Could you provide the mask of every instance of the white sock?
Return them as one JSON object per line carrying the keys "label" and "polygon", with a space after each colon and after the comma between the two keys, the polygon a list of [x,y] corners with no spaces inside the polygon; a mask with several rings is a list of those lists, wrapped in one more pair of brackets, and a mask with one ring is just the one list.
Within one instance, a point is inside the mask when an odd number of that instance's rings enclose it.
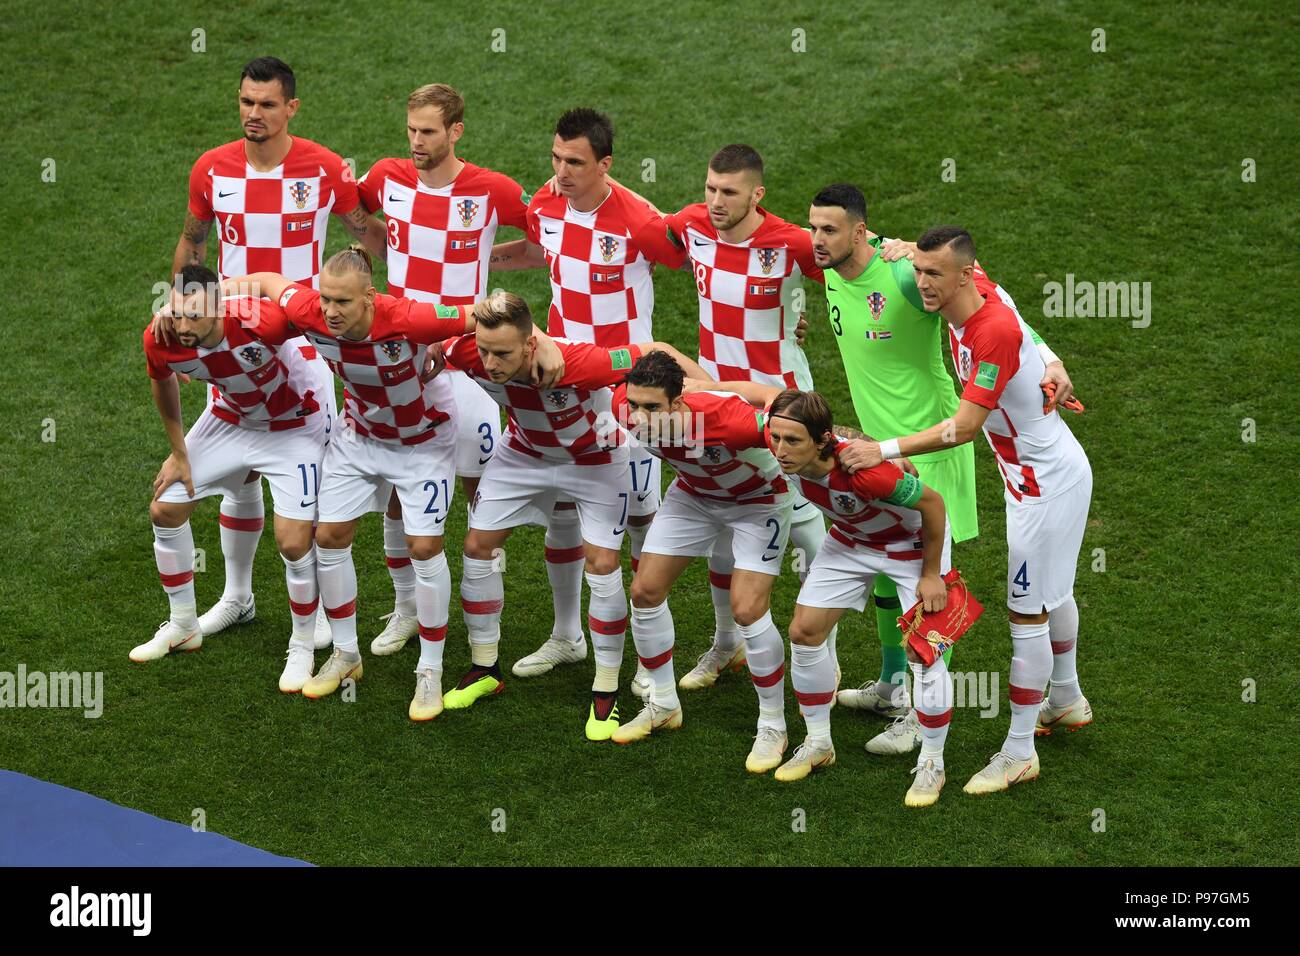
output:
{"label": "white sock", "polygon": [[383,520],[383,539],[387,565],[394,589],[394,611],[407,617],[416,616],[416,603],[415,598],[416,576],[412,567],[402,520],[392,518],[384,513]]}
{"label": "white sock", "polygon": [[[784,708],[784,641],[773,623],[770,611],[751,625],[738,625],[737,631],[745,645],[747,662],[752,682],[759,699],[759,726],[772,728],[784,732],[786,728]],[[832,686],[834,674],[832,665]]]}
{"label": "white sock", "polygon": [[1034,732],[1043,695],[1042,689],[1046,684],[1052,669],[1052,658],[1048,622],[1037,624],[1010,624],[1013,650],[1008,689],[1011,712],[1011,726],[1002,750],[1019,760],[1029,759],[1034,753]]}
{"label": "white sock", "polygon": [[629,521],[626,528],[631,560],[631,567],[634,574],[637,570],[643,547],[649,528],[649,524],[634,525]]}
{"label": "white sock", "polygon": [[677,692],[672,660],[675,638],[674,622],[666,600],[658,606],[647,608],[631,607],[631,620],[633,639],[640,662],[647,669],[653,682],[653,698],[656,704],[672,710],[680,705]]}
{"label": "white sock", "polygon": [[830,703],[834,695],[834,666],[825,643],[813,646],[792,643],[792,684],[807,726],[808,735],[815,743],[826,744],[830,742]]}
{"label": "white sock", "polygon": [[219,533],[225,568],[225,580],[222,598],[244,604],[252,594],[252,578],[254,559],[264,525],[264,505],[261,478],[245,484],[235,493],[224,497],[220,506]]}
{"label": "white sock", "polygon": [[320,597],[330,621],[334,647],[350,658],[359,657],[359,652],[356,628],[356,606],[357,588],[355,571],[350,546],[339,549],[317,547],[316,552]]}
{"label": "white sock", "polygon": [[448,622],[451,591],[451,579],[445,553],[441,552],[428,559],[411,559],[416,579],[415,598],[419,623],[420,647],[419,667],[442,671],[443,652]]}
{"label": "white sock", "polygon": [[581,585],[585,563],[585,556],[579,518],[575,508],[557,509],[552,512],[545,536],[545,556],[547,573],[551,588],[554,608],[553,635],[576,642],[582,640],[581,613]]}
{"label": "white sock", "polygon": [[714,609],[715,620],[714,645],[723,651],[731,651],[738,647],[742,640],[731,610],[731,576],[734,569],[734,561],[729,540],[715,545],[709,556],[709,574],[711,597]]}
{"label": "white sock", "polygon": [[477,559],[464,555],[462,561],[461,604],[471,647],[472,660],[475,665],[487,667],[497,662],[504,589],[502,573],[497,569],[494,559]]}
{"label": "white sock", "polygon": [[282,555],[285,566],[286,586],[291,612],[293,638],[303,640],[313,640],[319,597],[315,549],[313,545],[300,559],[292,560]]}
{"label": "white sock", "polygon": [[944,770],[943,752],[952,713],[953,688],[951,676],[943,659],[940,655],[933,665],[927,667],[917,662],[911,664],[914,681],[915,709],[922,733],[922,743],[917,765],[922,767],[927,759],[933,760],[936,770]]}
{"label": "white sock", "polygon": [[623,658],[628,614],[628,605],[621,568],[607,574],[598,575],[587,572],[585,576],[591,592],[588,621],[597,669],[593,690],[605,692],[616,691],[618,687],[618,672]]}
{"label": "white sock", "polygon": [[190,523],[186,521],[176,528],[165,528],[153,524],[155,558],[161,582],[168,597],[170,610],[169,619],[179,627],[190,629],[197,627],[196,602],[193,580],[193,565],[194,545]]}
{"label": "white sock", "polygon": [[1053,656],[1053,662],[1050,683],[1049,704],[1054,707],[1063,707],[1072,703],[1082,696],[1076,666],[1076,660],[1079,614],[1076,602],[1072,594],[1067,600],[1049,613],[1049,634]]}

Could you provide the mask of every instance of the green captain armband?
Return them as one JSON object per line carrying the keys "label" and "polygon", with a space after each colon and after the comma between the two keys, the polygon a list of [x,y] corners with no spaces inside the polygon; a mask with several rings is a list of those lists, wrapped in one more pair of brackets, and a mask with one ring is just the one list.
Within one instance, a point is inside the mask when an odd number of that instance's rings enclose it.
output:
{"label": "green captain armband", "polygon": [[905,472],[898,482],[892,494],[883,499],[889,503],[914,509],[919,502],[925,489],[924,485],[918,477]]}

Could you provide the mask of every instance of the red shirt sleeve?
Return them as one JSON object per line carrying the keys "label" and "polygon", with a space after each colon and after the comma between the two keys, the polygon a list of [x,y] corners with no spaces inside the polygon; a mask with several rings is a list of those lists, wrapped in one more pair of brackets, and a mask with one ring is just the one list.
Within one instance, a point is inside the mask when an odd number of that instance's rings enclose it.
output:
{"label": "red shirt sleeve", "polygon": [[444,344],[444,353],[448,367],[471,374],[484,375],[485,371],[478,353],[475,334],[465,334],[448,340]]}
{"label": "red shirt sleeve", "polygon": [[494,173],[489,180],[489,191],[498,212],[500,224],[514,227],[527,231],[527,214],[531,198],[519,183],[510,177],[500,173]]}
{"label": "red shirt sleeve", "polygon": [[189,183],[189,212],[196,218],[202,221],[210,222],[216,217],[211,204],[211,179],[208,174],[211,164],[210,151],[204,153],[192,167]]}
{"label": "red shirt sleeve", "polygon": [[647,209],[648,216],[645,222],[634,231],[632,237],[638,248],[651,260],[675,269],[681,267],[686,258],[685,248],[676,244],[670,236],[670,228],[665,219],[654,214]]}
{"label": "red shirt sleeve", "polygon": [[738,450],[768,447],[767,438],[766,415],[744,399],[737,396],[718,400],[716,411],[719,427],[719,438],[729,449]]}
{"label": "red shirt sleeve", "polygon": [[540,223],[539,216],[541,203],[544,201],[543,194],[546,188],[545,186],[532,195],[526,211],[524,229],[528,239],[535,244],[540,245]]}
{"label": "red shirt sleeve", "polygon": [[353,211],[360,203],[360,197],[355,177],[351,169],[339,155],[331,151],[323,149],[324,157],[322,164],[326,168],[334,195],[334,204],[330,212],[336,215],[345,215]]}
{"label": "red shirt sleeve", "polygon": [[961,395],[962,399],[989,409],[995,408],[1008,383],[1019,368],[1019,355],[1022,338],[1018,323],[1009,309],[1001,305],[1001,311],[996,311],[977,328],[972,329],[965,342],[971,350],[971,372]]}
{"label": "red shirt sleeve", "polygon": [[283,344],[287,339],[300,335],[299,331],[292,326],[284,310],[272,300],[265,298],[259,298],[252,301],[250,311],[250,317],[244,324],[256,338],[269,345],[276,346]]}
{"label": "red shirt sleeve", "polygon": [[160,380],[165,380],[174,374],[166,363],[166,347],[156,342],[152,332],[152,322],[144,329],[143,340],[143,347],[146,358],[148,375],[151,379]]}
{"label": "red shirt sleeve", "polygon": [[810,234],[804,229],[794,226],[789,240],[788,247],[804,275],[816,282],[824,284],[824,275],[822,270],[816,266],[813,256],[812,242]]}
{"label": "red shirt sleeve", "polygon": [[384,160],[380,160],[371,167],[361,178],[356,185],[360,202],[368,212],[375,213],[382,210],[382,191],[384,179]]}
{"label": "red shirt sleeve", "polygon": [[877,465],[857,472],[851,476],[854,491],[863,498],[876,499],[886,498],[893,494],[899,481],[903,479],[904,473],[898,466],[888,460]]}
{"label": "red shirt sleeve", "polygon": [[310,329],[321,333],[328,334],[319,305],[319,293],[307,286],[299,283],[294,283],[281,296],[278,303],[288,321],[301,330]]}
{"label": "red shirt sleeve", "polygon": [[565,371],[558,387],[593,389],[614,386],[621,383],[632,366],[641,356],[641,350],[635,345],[613,349],[609,349],[584,343],[557,342],[565,361]]}
{"label": "red shirt sleeve", "polygon": [[405,298],[389,298],[388,320],[392,328],[411,341],[426,344],[433,344],[455,336],[463,336],[465,332],[465,321],[458,306],[436,305]]}

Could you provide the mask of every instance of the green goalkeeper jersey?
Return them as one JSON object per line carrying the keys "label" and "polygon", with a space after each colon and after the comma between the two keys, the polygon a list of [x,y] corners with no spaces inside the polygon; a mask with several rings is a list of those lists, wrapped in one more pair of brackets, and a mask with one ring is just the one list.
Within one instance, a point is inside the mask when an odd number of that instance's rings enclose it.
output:
{"label": "green goalkeeper jersey", "polygon": [[[862,274],[849,282],[830,269],[824,275],[830,323],[838,344],[860,428],[878,441],[917,433],[955,414],[959,401],[954,382],[943,361],[943,323],[939,314],[925,312],[909,259],[886,263],[879,254],[881,238],[868,240],[877,251]],[[911,457],[917,462],[944,461],[970,452],[960,446]]]}

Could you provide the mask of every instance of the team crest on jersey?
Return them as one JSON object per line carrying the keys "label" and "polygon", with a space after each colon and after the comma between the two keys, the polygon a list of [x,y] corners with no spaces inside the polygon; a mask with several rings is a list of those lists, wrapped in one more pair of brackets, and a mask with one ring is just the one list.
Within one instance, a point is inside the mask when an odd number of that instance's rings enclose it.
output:
{"label": "team crest on jersey", "polygon": [[570,394],[565,391],[553,391],[548,393],[548,401],[558,409],[565,408],[569,402]]}
{"label": "team crest on jersey", "polygon": [[249,363],[255,366],[262,364],[263,348],[251,345],[242,349],[239,354]]}
{"label": "team crest on jersey", "polygon": [[386,341],[381,343],[381,348],[390,361],[396,362],[402,357],[402,344],[397,341]]}
{"label": "team crest on jersey", "polygon": [[888,298],[878,291],[875,291],[867,296],[866,301],[874,321],[879,321]]}
{"label": "team crest on jersey", "polygon": [[464,199],[457,203],[455,207],[461,222],[464,227],[468,227],[473,221],[479,210],[479,204],[471,199]]}
{"label": "team crest on jersey", "polygon": [[601,236],[597,241],[597,245],[604,261],[608,262],[612,261],[618,251],[619,241],[617,238],[610,236]]}
{"label": "team crest on jersey", "polygon": [[851,513],[856,511],[858,507],[858,503],[856,499],[847,494],[839,494],[835,496],[835,502],[839,511],[845,513]]}
{"label": "team crest on jersey", "polygon": [[703,451],[704,457],[708,459],[711,463],[718,464],[721,460],[721,449],[715,446],[706,446]]}
{"label": "team crest on jersey", "polygon": [[304,181],[296,181],[290,188],[290,195],[299,210],[305,209],[310,195],[311,189],[310,185]]}
{"label": "team crest on jersey", "polygon": [[775,249],[758,249],[755,250],[761,270],[764,275],[770,274],[778,259],[778,251]]}

